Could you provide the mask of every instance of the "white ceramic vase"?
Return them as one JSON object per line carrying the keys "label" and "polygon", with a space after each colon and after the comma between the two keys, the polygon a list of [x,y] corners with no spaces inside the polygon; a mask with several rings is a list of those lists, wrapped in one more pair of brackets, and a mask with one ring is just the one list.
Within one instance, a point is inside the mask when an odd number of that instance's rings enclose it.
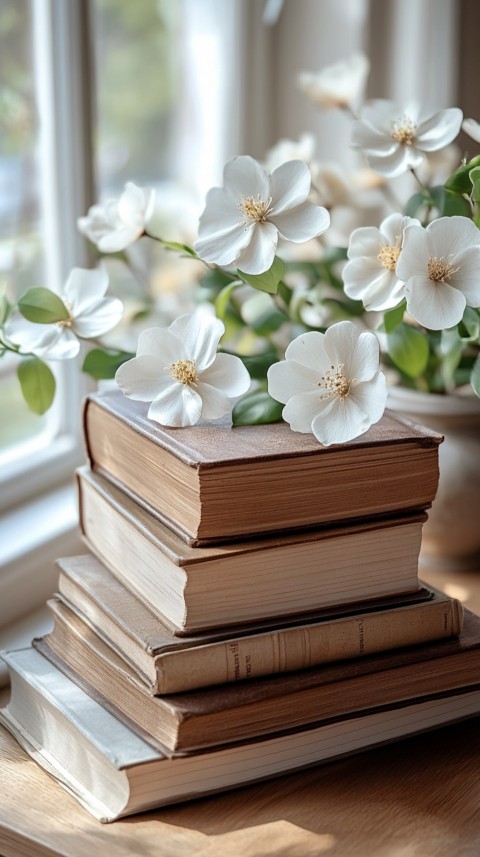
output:
{"label": "white ceramic vase", "polygon": [[389,408],[441,433],[445,438],[439,449],[440,478],[438,491],[425,526],[422,544],[421,561],[424,565],[455,569],[480,568],[480,399],[474,396],[442,395],[419,392],[398,386],[390,388],[388,404]]}

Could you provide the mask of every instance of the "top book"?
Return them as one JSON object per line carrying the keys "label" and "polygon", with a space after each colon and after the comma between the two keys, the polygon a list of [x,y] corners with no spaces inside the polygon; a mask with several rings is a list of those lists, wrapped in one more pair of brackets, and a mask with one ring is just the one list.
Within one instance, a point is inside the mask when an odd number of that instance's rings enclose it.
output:
{"label": "top book", "polygon": [[292,529],[312,527],[347,520],[384,516],[401,511],[427,508],[435,497],[438,481],[438,448],[442,436],[388,412],[366,433],[347,444],[324,447],[313,436],[294,432],[284,423],[231,428],[219,423],[178,429],[161,427],[147,418],[148,404],[130,401],[117,389],[87,397],[84,409],[84,433],[87,453],[91,466],[116,484],[193,546]]}

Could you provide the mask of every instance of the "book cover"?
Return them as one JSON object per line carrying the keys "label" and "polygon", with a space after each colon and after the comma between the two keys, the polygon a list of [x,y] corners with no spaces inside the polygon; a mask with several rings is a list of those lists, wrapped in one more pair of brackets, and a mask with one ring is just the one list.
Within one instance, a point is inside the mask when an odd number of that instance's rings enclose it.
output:
{"label": "book cover", "polygon": [[416,644],[460,634],[464,610],[460,602],[441,593],[424,588],[415,593],[388,599],[378,599],[348,608],[331,608],[303,619],[284,617],[282,625],[263,623],[245,627],[235,634],[229,629],[179,638],[92,555],[60,559],[59,598],[82,619],[135,670],[152,694],[174,693],[222,683],[239,681],[276,673],[288,672],[330,662],[368,655],[378,651]]}
{"label": "book cover", "polygon": [[314,530],[302,531],[216,546],[192,547],[108,481],[85,467],[78,471],[80,523],[87,545],[118,579],[139,597],[178,634],[200,632],[212,628],[227,627],[321,609],[330,606],[419,590],[418,564],[424,512],[365,522],[354,521]]}
{"label": "book cover", "polygon": [[84,410],[84,434],[87,456],[93,468],[105,474],[192,544],[233,539],[292,528],[309,527],[341,520],[384,515],[408,509],[428,507],[434,498],[438,481],[438,447],[442,436],[388,413],[379,422],[359,438],[343,445],[324,447],[312,436],[294,432],[284,423],[231,428],[220,425],[197,426],[178,429],[163,428],[147,419],[146,404],[131,401],[115,390],[87,397]]}
{"label": "book cover", "polygon": [[34,646],[107,708],[138,730],[152,743],[167,754],[185,752],[300,727],[327,717],[345,716],[350,712],[408,700],[429,693],[444,693],[475,683],[478,679],[480,664],[480,618],[466,611],[463,631],[460,637],[291,673],[171,695],[152,697],[132,669],[77,616],[58,602],[52,605],[56,617],[55,632],[33,642]]}
{"label": "book cover", "polygon": [[279,735],[223,747],[188,756],[168,758],[145,742],[33,649],[4,654],[11,675],[12,691],[9,703],[0,712],[0,720],[17,739],[24,749],[94,816],[104,822],[145,810],[217,792],[311,766],[333,758],[338,758],[476,715],[480,710],[480,685],[466,687],[456,693],[424,695],[405,704],[389,704],[376,711],[366,709],[344,718],[333,718],[311,726]]}

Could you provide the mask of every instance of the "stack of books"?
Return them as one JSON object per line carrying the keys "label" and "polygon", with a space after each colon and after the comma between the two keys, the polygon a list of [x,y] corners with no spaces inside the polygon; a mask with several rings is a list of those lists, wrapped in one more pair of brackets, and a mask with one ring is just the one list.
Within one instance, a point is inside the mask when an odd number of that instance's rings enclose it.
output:
{"label": "stack of books", "polygon": [[89,465],[78,472],[80,523],[90,554],[60,560],[59,593],[48,603],[56,620],[52,631],[28,649],[4,654],[12,676],[12,698],[0,717],[28,752],[102,821],[280,774],[470,716],[480,711],[480,620],[463,610],[459,602],[423,586],[417,575],[422,526],[438,482],[438,435],[388,414],[357,441],[325,449],[312,437],[295,433],[285,424],[230,429],[220,425],[165,430],[147,420],[145,407],[112,390],[86,400],[84,430]]}

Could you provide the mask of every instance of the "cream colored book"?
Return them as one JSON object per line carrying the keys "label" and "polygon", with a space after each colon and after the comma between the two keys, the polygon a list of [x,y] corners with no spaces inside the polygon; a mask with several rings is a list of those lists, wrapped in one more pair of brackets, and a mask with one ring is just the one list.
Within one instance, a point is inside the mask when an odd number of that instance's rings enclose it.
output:
{"label": "cream colored book", "polygon": [[311,435],[294,432],[284,423],[231,428],[226,426],[196,426],[179,429],[162,427],[147,418],[148,405],[128,399],[118,389],[90,396],[86,401],[84,413],[84,432],[87,454],[93,469],[101,471],[192,544],[215,543],[296,528],[311,527],[358,518],[377,517],[430,506],[436,492],[438,481],[438,445],[442,439],[440,435],[387,412],[379,422],[358,438],[341,445],[324,447]]}
{"label": "cream colored book", "polygon": [[417,697],[404,704],[391,704],[375,712],[368,709],[279,735],[182,757],[167,758],[118,720],[33,649],[26,649],[4,655],[10,670],[12,686],[11,698],[6,708],[0,710],[0,720],[17,739],[24,749],[91,813],[101,821],[112,821],[120,817],[273,777],[334,758],[343,756],[477,715],[480,711],[480,686],[464,687],[456,692]]}
{"label": "cream colored book", "polygon": [[57,621],[53,632],[32,642],[35,647],[114,714],[143,733],[151,743],[170,755],[195,751],[217,745],[303,727],[318,721],[413,698],[428,693],[443,693],[477,682],[480,669],[480,618],[466,611],[463,630],[459,637],[325,665],[301,671],[163,696],[152,696],[133,670],[76,615],[57,602],[53,606]]}
{"label": "cream colored book", "polygon": [[423,587],[418,593],[364,602],[361,607],[333,608],[303,619],[284,617],[283,625],[262,623],[240,629],[234,634],[228,629],[185,637],[177,636],[163,623],[96,558],[89,555],[59,559],[59,597],[135,670],[152,694],[171,693],[306,668],[335,661],[367,656],[376,652],[422,643],[459,634],[463,619],[463,609],[460,601]]}
{"label": "cream colored book", "polygon": [[320,610],[327,607],[418,591],[418,558],[425,513],[419,512],[393,518],[356,522],[218,546],[192,547],[107,480],[85,467],[78,471],[80,524],[88,546],[119,580],[149,606],[150,610],[180,634],[189,634]]}

